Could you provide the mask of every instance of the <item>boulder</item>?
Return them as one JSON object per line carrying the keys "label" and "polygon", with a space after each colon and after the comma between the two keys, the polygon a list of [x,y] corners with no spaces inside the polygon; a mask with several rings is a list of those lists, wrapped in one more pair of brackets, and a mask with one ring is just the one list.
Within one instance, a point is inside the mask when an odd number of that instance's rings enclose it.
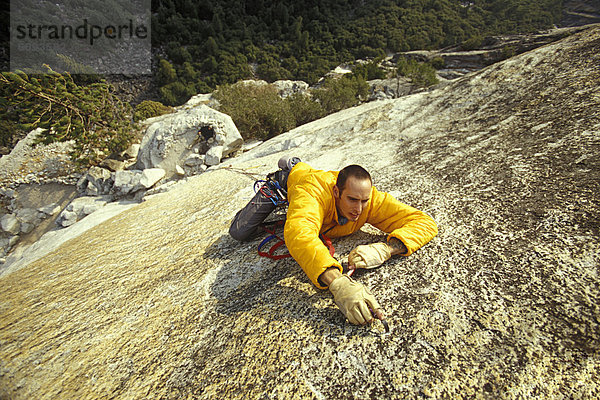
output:
{"label": "boulder", "polygon": [[165,170],[158,168],[152,168],[150,169],[146,169],[142,172],[139,183],[144,189],[148,189],[154,186],[158,182],[165,176]]}
{"label": "boulder", "polygon": [[201,165],[205,163],[205,157],[204,155],[196,154],[192,154],[184,161],[184,165],[192,167],[196,167]]}
{"label": "boulder", "polygon": [[37,210],[36,209],[28,208],[25,208],[17,210],[16,215],[17,219],[22,223],[39,223],[40,221],[39,214]]}
{"label": "boulder", "polygon": [[53,203],[39,208],[38,207],[37,211],[42,213],[46,215],[46,216],[50,216],[54,215],[60,211],[60,205],[56,203]]}
{"label": "boulder", "polygon": [[81,219],[105,206],[110,200],[110,196],[99,196],[93,197],[89,196],[85,196],[74,199],[71,203],[70,202],[57,219],[56,223],[61,226],[66,227],[72,225]]}
{"label": "boulder", "polygon": [[139,143],[132,143],[122,154],[123,159],[127,160],[128,159],[137,159],[138,154],[141,147]]}
{"label": "boulder", "polygon": [[178,173],[175,166],[183,164],[193,152],[194,147],[211,142],[213,146],[222,146],[222,156],[226,156],[240,148],[243,142],[242,138],[230,117],[204,105],[200,105],[195,107],[184,109],[169,115],[161,120],[150,125],[143,138],[138,156],[137,168],[141,169],[156,168],[161,168],[165,170],[165,177],[169,178]]}
{"label": "boulder", "polygon": [[111,155],[110,157],[103,160],[100,164],[100,166],[108,169],[114,172],[126,169],[130,167],[136,163],[140,145],[136,143],[132,144],[123,152]]}
{"label": "boulder", "polygon": [[125,161],[121,161],[113,159],[104,159],[100,164],[100,166],[105,168],[113,172],[120,171],[125,169],[131,164]]}
{"label": "boulder", "polygon": [[[9,244],[9,239],[7,238],[0,238],[0,257],[4,257],[7,254],[10,249]],[[0,262],[0,264],[3,264],[3,262]]]}
{"label": "boulder", "polygon": [[39,212],[35,209],[28,208],[25,208],[17,210],[16,215],[17,220],[20,222],[20,233],[28,233],[32,231],[42,220]]}
{"label": "boulder", "polygon": [[0,220],[0,225],[3,231],[15,235],[20,232],[20,223],[17,218],[15,214],[5,214]]}
{"label": "boulder", "polygon": [[59,217],[56,222],[59,225],[63,227],[67,227],[72,225],[76,223],[78,220],[78,216],[76,212],[72,211],[64,210]]}
{"label": "boulder", "polygon": [[393,99],[408,95],[414,89],[414,85],[410,83],[410,80],[405,78],[395,78],[393,79],[377,79],[368,81],[369,89],[369,100],[380,100]]}
{"label": "boulder", "polygon": [[36,226],[35,224],[31,223],[21,223],[20,229],[20,233],[25,234],[30,233]]}
{"label": "boulder", "polygon": [[126,171],[119,171],[115,172],[115,178],[113,187],[111,192],[117,195],[125,195],[133,191],[140,183],[142,175],[142,171],[138,170],[128,170]]}
{"label": "boulder", "polygon": [[294,94],[299,93],[303,93],[307,91],[309,87],[308,83],[301,81],[279,80],[272,83],[272,84],[278,91],[279,97],[286,98]]}
{"label": "boulder", "polygon": [[206,105],[210,107],[211,107],[211,105],[214,101],[211,93],[207,94],[198,94],[194,96],[193,96],[184,104],[182,108],[194,107],[195,106],[202,105]]}
{"label": "boulder", "polygon": [[210,148],[206,155],[204,162],[207,166],[212,166],[216,165],[220,163],[223,156],[223,146],[215,146],[211,148]]}
{"label": "boulder", "polygon": [[99,167],[93,166],[87,172],[79,181],[77,184],[78,192],[89,195],[101,195],[108,194],[110,191],[114,182],[114,175],[107,169]]}

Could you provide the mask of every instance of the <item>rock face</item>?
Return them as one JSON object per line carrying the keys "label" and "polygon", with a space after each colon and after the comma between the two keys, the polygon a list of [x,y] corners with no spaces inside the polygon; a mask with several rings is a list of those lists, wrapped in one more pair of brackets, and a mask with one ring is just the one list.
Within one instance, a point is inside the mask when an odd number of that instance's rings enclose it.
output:
{"label": "rock face", "polygon": [[369,101],[378,100],[395,99],[410,94],[415,89],[413,84],[411,84],[409,78],[395,78],[391,79],[377,79],[368,81],[369,87]]}
{"label": "rock face", "polygon": [[[596,28],[497,64],[434,91],[415,94],[400,99],[368,103],[313,122],[264,143],[224,167],[212,169],[109,219],[36,261],[0,277],[0,398],[20,399],[37,398],[334,398],[338,399],[407,398],[597,398],[600,394],[600,287],[597,280],[600,257],[600,95],[600,29]],[[367,328],[348,325],[328,294],[313,287],[293,259],[274,261],[256,256],[257,241],[241,244],[228,237],[227,230],[232,217],[252,196],[250,173],[260,177],[274,170],[280,155],[296,155],[319,169],[337,169],[351,163],[363,164],[372,174],[375,186],[435,217],[440,235],[409,258],[395,257],[381,267],[355,276],[370,288],[387,313],[393,331],[385,336],[380,323]],[[355,245],[381,240],[384,236],[370,228],[335,242],[337,257],[346,257]]]}
{"label": "rock face", "polygon": [[211,148],[217,146],[222,147],[221,157],[225,157],[241,147],[243,140],[231,118],[202,104],[191,108],[185,108],[176,113],[167,116],[149,126],[142,141],[140,150],[138,154],[138,164],[139,169],[160,168],[166,171],[167,179],[177,174],[177,166],[181,167],[191,154],[204,153]]}
{"label": "rock face", "polygon": [[447,79],[455,79],[465,74],[482,68],[506,59],[516,54],[520,54],[561,39],[567,35],[578,32],[588,28],[582,27],[575,27],[571,28],[562,28],[534,34],[520,34],[492,37],[486,38],[479,48],[474,50],[465,50],[458,46],[433,51],[419,50],[396,54],[392,62],[396,63],[398,56],[404,56],[421,61],[431,61],[436,58],[441,58],[444,62],[445,68],[438,71],[439,75]]}
{"label": "rock face", "polygon": [[272,84],[278,91],[279,97],[286,98],[292,95],[297,93],[301,94],[307,91],[309,87],[308,83],[301,81],[279,80],[272,83]]}

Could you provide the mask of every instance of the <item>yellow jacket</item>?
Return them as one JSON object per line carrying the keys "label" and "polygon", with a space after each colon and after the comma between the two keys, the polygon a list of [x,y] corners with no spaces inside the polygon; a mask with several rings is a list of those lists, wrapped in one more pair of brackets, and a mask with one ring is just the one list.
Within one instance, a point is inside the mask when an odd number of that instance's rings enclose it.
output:
{"label": "yellow jacket", "polygon": [[437,226],[433,219],[426,214],[397,200],[390,195],[372,187],[370,200],[357,221],[349,221],[343,225],[339,225],[333,190],[339,171],[324,171],[312,169],[307,163],[299,163],[294,166],[289,175],[287,184],[289,204],[284,232],[285,243],[290,253],[299,264],[313,283],[321,289],[325,288],[318,282],[318,278],[328,267],[336,267],[342,272],[342,267],[338,261],[330,255],[328,249],[319,238],[319,234],[328,231],[327,236],[334,238],[352,234],[368,223],[388,234],[388,240],[393,237],[402,241],[408,250],[404,256],[408,256],[431,240],[437,233]]}

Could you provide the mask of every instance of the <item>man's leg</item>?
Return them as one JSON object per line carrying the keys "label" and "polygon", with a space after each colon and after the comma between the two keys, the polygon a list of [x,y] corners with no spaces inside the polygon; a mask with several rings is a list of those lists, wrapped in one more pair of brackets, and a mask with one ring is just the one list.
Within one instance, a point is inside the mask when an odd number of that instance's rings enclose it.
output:
{"label": "man's leg", "polygon": [[[277,206],[260,190],[256,194],[244,208],[237,213],[230,227],[229,232],[234,239],[242,241],[248,240],[258,229],[258,228],[269,215]],[[280,158],[278,165],[281,169],[268,177],[277,182],[283,191],[282,195],[287,196],[287,178],[291,169],[300,159],[296,157],[288,157]]]}
{"label": "man's leg", "polygon": [[259,190],[256,194],[244,208],[237,213],[230,227],[229,232],[232,237],[237,240],[242,241],[248,240],[257,230],[260,225],[277,206]]}

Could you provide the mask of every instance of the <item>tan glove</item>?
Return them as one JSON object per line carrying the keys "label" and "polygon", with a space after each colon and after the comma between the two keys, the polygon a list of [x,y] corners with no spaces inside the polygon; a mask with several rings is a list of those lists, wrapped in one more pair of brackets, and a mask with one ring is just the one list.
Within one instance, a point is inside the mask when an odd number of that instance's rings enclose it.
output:
{"label": "tan glove", "polygon": [[373,317],[371,310],[376,314],[379,319],[383,318],[383,313],[377,301],[367,288],[358,282],[355,281],[346,275],[341,275],[332,281],[329,288],[334,297],[334,301],[342,312],[352,324],[358,324],[362,325],[373,322]]}
{"label": "tan glove", "polygon": [[368,269],[378,267],[391,257],[391,249],[387,243],[376,243],[368,245],[360,245],[350,252],[348,259],[348,263],[351,269],[365,268]]}

